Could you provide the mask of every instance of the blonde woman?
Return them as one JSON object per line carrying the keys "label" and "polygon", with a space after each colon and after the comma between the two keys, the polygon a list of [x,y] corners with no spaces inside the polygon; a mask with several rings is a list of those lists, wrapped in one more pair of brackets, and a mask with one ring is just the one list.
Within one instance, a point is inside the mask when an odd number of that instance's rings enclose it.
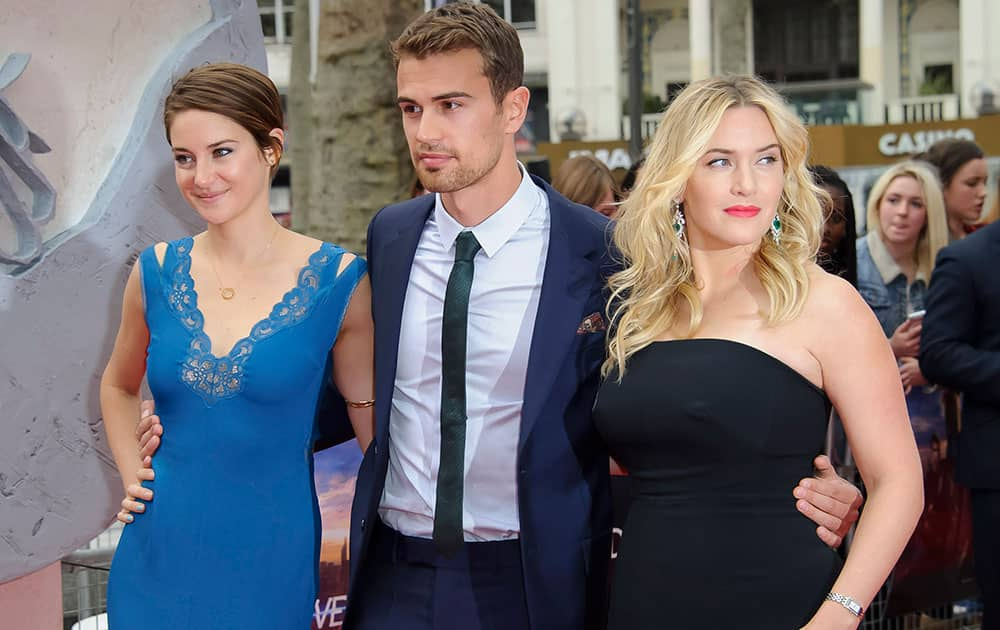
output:
{"label": "blonde woman", "polygon": [[[923,505],[920,464],[891,350],[870,310],[846,281],[823,272],[814,262],[822,228],[821,193],[805,168],[808,135],[799,121],[774,91],[751,76],[702,80],[687,87],[667,110],[634,191],[624,205],[613,236],[624,267],[611,277],[609,354],[594,419],[613,456],[629,470],[636,485],[615,568],[609,626],[611,630],[654,628],[854,628],[909,539]],[[822,447],[831,403],[839,412],[869,495],[846,565],[814,536],[814,526],[786,502],[787,488],[808,472]]]}
{"label": "blonde woman", "polygon": [[926,288],[938,251],[948,243],[949,235],[947,217],[941,188],[933,171],[921,162],[909,161],[893,165],[879,177],[869,194],[867,208],[868,234],[857,240],[858,272],[858,290],[875,313],[899,364],[899,370],[904,389],[927,384],[917,361],[919,349]]}

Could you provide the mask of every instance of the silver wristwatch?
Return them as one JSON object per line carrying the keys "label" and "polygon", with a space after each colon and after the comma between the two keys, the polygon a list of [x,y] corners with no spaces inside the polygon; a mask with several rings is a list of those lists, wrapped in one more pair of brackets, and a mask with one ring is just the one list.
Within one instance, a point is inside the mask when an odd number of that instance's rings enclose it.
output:
{"label": "silver wristwatch", "polygon": [[836,592],[830,592],[826,595],[825,599],[839,604],[845,608],[857,617],[862,617],[864,613],[864,608],[857,601],[850,597]]}

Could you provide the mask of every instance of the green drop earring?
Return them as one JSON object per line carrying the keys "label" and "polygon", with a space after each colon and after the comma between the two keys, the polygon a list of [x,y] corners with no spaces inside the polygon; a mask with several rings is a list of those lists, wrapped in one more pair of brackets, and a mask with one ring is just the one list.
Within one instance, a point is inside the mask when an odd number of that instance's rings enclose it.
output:
{"label": "green drop earring", "polygon": [[682,207],[680,202],[675,200],[673,204],[674,215],[673,226],[675,233],[679,240],[684,241],[685,239],[685,227],[686,223]]}
{"label": "green drop earring", "polygon": [[770,230],[771,235],[773,240],[776,245],[780,245],[780,240],[782,229],[782,223],[780,218],[778,214],[776,213],[771,223]]}

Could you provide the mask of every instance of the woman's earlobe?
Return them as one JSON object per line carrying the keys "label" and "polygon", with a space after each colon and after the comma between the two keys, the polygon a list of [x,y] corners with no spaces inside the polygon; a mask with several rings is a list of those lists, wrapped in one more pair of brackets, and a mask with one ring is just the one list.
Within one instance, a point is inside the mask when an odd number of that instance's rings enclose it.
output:
{"label": "woman's earlobe", "polygon": [[281,153],[280,144],[279,147],[268,147],[263,150],[264,155],[265,159],[269,166],[275,166],[280,159]]}

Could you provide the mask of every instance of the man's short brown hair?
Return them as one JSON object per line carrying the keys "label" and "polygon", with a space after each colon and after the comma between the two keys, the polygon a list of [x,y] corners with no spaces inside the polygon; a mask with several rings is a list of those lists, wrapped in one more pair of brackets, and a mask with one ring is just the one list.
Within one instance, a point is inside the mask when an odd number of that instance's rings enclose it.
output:
{"label": "man's short brown hair", "polygon": [[391,49],[397,70],[401,58],[408,56],[423,59],[431,55],[473,49],[479,52],[483,61],[482,71],[489,81],[495,101],[499,104],[509,92],[522,85],[524,69],[523,53],[517,32],[512,25],[502,19],[489,5],[461,1],[447,4],[425,13],[410,23],[398,38],[391,43]]}

